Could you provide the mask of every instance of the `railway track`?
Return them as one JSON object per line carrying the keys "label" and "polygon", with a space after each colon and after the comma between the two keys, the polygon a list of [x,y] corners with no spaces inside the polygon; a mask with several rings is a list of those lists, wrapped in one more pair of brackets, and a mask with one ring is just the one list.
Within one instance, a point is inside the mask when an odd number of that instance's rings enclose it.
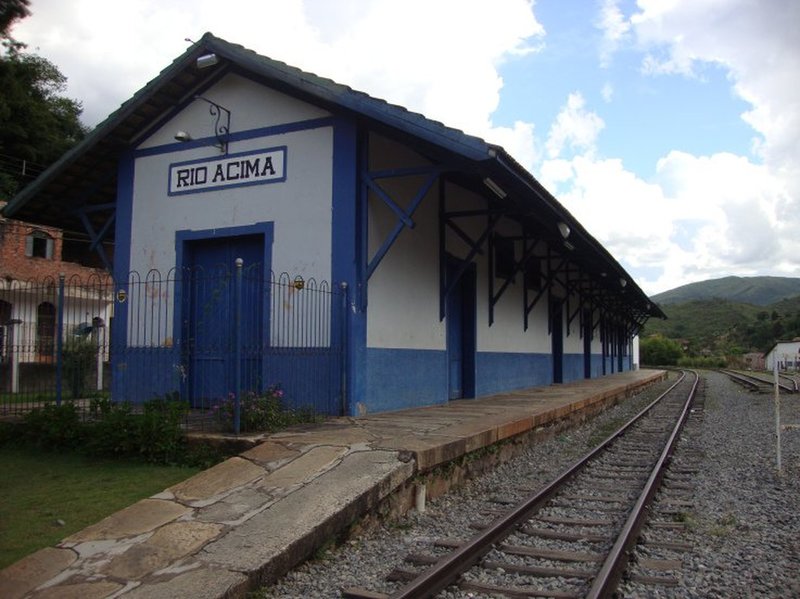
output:
{"label": "railway track", "polygon": [[[730,370],[719,370],[735,382],[753,391],[768,393],[774,391],[774,379],[768,375],[763,375]],[[780,375],[778,385],[782,393],[798,393],[798,383],[796,379],[782,375]]]}
{"label": "railway track", "polygon": [[427,554],[413,554],[406,557],[407,566],[396,568],[390,578],[403,585],[390,595],[359,588],[342,589],[342,596],[354,599],[404,599],[433,597],[455,584],[462,592],[512,597],[606,597],[611,595],[626,568],[631,549],[636,543],[648,510],[663,479],[681,430],[688,417],[699,379],[696,373],[684,372],[673,386],[584,457],[578,460],[542,489],[530,494],[521,502],[509,507],[502,497],[495,498],[499,508],[488,509],[483,515],[487,520],[473,525],[480,531],[468,539],[439,539]]}

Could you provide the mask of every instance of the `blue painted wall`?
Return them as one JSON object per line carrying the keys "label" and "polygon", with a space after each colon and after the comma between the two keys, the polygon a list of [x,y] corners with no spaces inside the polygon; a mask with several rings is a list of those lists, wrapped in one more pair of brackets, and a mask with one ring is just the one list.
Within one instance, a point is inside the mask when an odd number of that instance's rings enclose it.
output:
{"label": "blue painted wall", "polygon": [[[115,242],[114,263],[115,297],[119,297],[118,292],[128,293],[128,278],[130,267],[132,209],[133,205],[133,188],[135,168],[135,162],[131,153],[127,152],[120,156],[118,164],[116,212],[115,221]],[[113,343],[119,347],[125,347],[127,342],[128,302],[115,301],[114,314],[111,327]],[[112,372],[112,398],[117,399],[125,395],[129,378],[126,366],[115,359],[112,352],[111,360]]]}
{"label": "blue painted wall", "polygon": [[591,377],[594,378],[603,376],[603,359],[602,354],[592,354],[591,359]]}
{"label": "blue painted wall", "polygon": [[345,291],[347,308],[341,316],[346,320],[341,327],[338,311],[334,316],[334,331],[343,331],[341,343],[344,347],[345,391],[341,414],[356,415],[358,411],[357,404],[366,398],[366,373],[367,369],[366,344],[366,314],[358,298],[363,286],[364,274],[360,266],[363,262],[362,252],[364,216],[360,207],[358,173],[359,164],[358,129],[354,120],[341,117],[334,119],[333,162],[332,235],[331,246],[332,266],[332,285],[346,285]]}
{"label": "blue painted wall", "polygon": [[[366,391],[359,414],[371,413],[447,403],[447,367],[446,352],[430,350],[388,349],[367,348]],[[476,357],[476,393],[478,397],[516,390],[552,384],[552,355],[541,353],[479,352]],[[564,382],[582,380],[584,376],[583,365],[583,354],[565,354],[564,359]],[[592,354],[592,378],[602,376],[602,355]],[[625,357],[625,371],[630,369],[630,357]]]}
{"label": "blue painted wall", "polygon": [[552,356],[548,354],[534,353],[479,352],[476,359],[477,363],[476,394],[480,396],[512,390],[537,386],[549,385],[552,381]]}
{"label": "blue painted wall", "polygon": [[446,403],[448,387],[446,351],[372,348],[366,348],[366,391],[360,406],[356,406],[356,413],[371,413]]}
{"label": "blue painted wall", "polygon": [[141,403],[156,398],[161,398],[171,392],[180,392],[182,383],[180,350],[176,347],[126,347],[115,342],[112,347],[111,364],[114,369],[112,399],[121,402]]}
{"label": "blue painted wall", "polygon": [[565,353],[563,357],[563,382],[567,382],[585,379],[584,378],[584,357],[583,353],[577,354],[569,354]]}

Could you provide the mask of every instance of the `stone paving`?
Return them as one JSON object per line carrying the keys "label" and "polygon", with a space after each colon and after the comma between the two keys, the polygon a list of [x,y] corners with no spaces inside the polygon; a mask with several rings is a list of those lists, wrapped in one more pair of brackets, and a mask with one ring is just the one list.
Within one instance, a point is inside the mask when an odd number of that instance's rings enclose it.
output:
{"label": "stone paving", "polygon": [[584,381],[501,394],[472,400],[459,400],[443,405],[354,418],[336,418],[320,425],[299,427],[268,436],[258,445],[149,498],[144,499],[67,538],[54,547],[43,549],[0,571],[0,596],[4,599],[31,598],[88,599],[116,597],[127,599],[151,598],[243,597],[256,586],[276,579],[339,532],[372,510],[415,475],[481,448],[620,398],[664,376],[663,371],[639,370]]}

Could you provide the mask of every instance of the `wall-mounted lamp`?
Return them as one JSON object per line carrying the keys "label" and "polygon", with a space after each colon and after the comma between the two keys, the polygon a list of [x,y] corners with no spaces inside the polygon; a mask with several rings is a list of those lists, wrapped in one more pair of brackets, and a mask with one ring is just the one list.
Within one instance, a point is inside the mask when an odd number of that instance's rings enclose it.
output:
{"label": "wall-mounted lamp", "polygon": [[624,278],[620,278],[619,283],[620,281],[620,285],[623,289],[625,288],[627,284],[627,280]]}
{"label": "wall-mounted lamp", "polygon": [[504,199],[508,194],[495,182],[491,178],[487,177],[483,179],[483,183],[496,195],[501,199]]}
{"label": "wall-mounted lamp", "polygon": [[208,53],[210,54],[203,55],[197,58],[196,65],[198,69],[202,69],[211,67],[219,63],[219,59],[216,54],[212,53]]}
{"label": "wall-mounted lamp", "polygon": [[[228,150],[228,135],[230,131],[230,126],[231,112],[226,108],[217,103],[199,95],[194,97],[209,104],[209,112],[212,117],[217,117],[214,126],[214,131],[217,141],[215,147],[219,148],[221,152],[227,154]],[[192,135],[188,132],[180,129],[175,135],[175,139],[180,142],[188,142],[193,140]]]}
{"label": "wall-mounted lamp", "polygon": [[569,236],[571,232],[570,226],[563,222],[558,222],[557,226],[560,233],[562,237],[566,240]]}

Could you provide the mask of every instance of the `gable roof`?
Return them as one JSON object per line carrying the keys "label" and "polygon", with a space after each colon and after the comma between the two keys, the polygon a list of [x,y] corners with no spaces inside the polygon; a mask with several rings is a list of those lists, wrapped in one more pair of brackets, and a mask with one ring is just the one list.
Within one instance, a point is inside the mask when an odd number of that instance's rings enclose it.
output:
{"label": "gable roof", "polygon": [[[71,149],[14,197],[4,210],[5,215],[84,232],[78,211],[81,206],[91,226],[97,231],[105,224],[116,199],[118,157],[128,152],[155,130],[164,115],[228,72],[240,72],[278,90],[336,113],[350,115],[370,128],[411,144],[422,153],[460,168],[463,176],[480,186],[484,177],[490,177],[502,186],[514,207],[513,214],[524,226],[535,225],[539,238],[562,244],[556,225],[561,221],[570,227],[571,258],[599,279],[601,275],[619,293],[618,281],[623,279],[628,282],[626,303],[647,315],[665,317],[662,311],[648,299],[622,267],[545,188],[501,147],[346,86],[266,57],[207,33],[86,136],[83,141]],[[213,69],[197,69],[197,58],[211,53],[216,54],[221,62]]]}

